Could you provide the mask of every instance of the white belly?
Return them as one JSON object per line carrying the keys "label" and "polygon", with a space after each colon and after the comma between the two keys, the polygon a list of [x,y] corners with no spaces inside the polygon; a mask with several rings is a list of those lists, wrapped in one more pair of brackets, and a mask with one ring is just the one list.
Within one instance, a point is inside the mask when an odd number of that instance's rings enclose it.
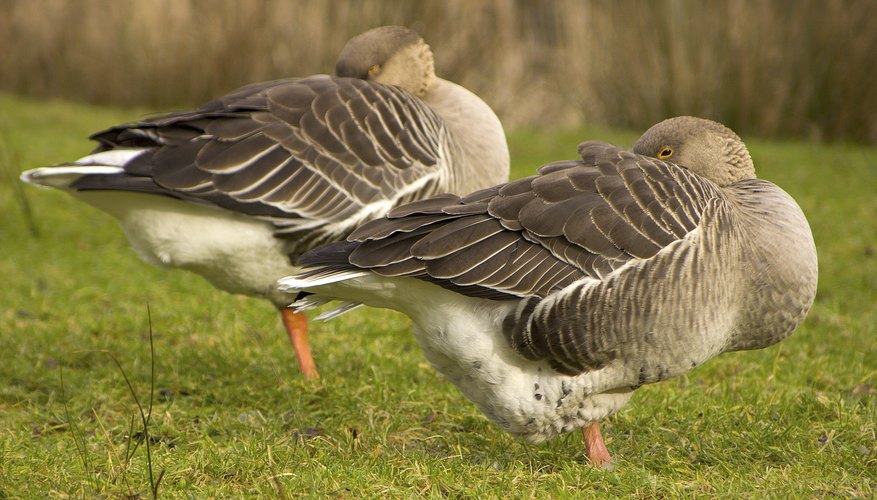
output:
{"label": "white belly", "polygon": [[516,306],[516,301],[503,302],[468,297],[413,278],[378,278],[368,276],[327,285],[328,295],[380,307],[396,309],[412,318],[415,325],[414,334],[430,363],[453,383],[491,419],[507,432],[538,442],[581,427],[609,416],[624,406],[630,399],[633,390],[628,387],[615,389],[614,381],[619,380],[624,367],[611,364],[604,368],[574,377],[560,375],[545,363],[527,360],[509,346],[502,332],[502,319]]}
{"label": "white belly", "polygon": [[185,269],[200,274],[218,288],[234,293],[265,297],[280,305],[288,298],[276,292],[274,283],[277,279],[296,271],[287,258],[282,241],[274,237],[270,223],[222,209],[197,205],[162,196],[125,192],[101,191],[87,191],[72,193],[77,197],[117,218],[134,250],[145,261],[156,266]]}
{"label": "white belly", "polygon": [[[476,311],[473,315],[471,309],[442,308],[438,311],[447,313],[444,323],[433,321],[416,323],[415,334],[428,360],[470,399],[475,402],[486,415],[506,431],[534,442],[540,442],[600,420],[618,411],[630,400],[632,390],[601,392],[598,386],[607,373],[598,372],[574,377],[560,375],[544,362],[528,361],[510,348],[501,330],[501,321],[487,319]],[[507,308],[493,305],[495,309],[504,310]]]}

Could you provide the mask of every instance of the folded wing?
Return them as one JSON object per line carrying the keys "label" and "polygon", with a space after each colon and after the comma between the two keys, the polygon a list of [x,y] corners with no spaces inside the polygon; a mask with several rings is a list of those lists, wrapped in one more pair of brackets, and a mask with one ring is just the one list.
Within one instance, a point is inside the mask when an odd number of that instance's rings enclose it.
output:
{"label": "folded wing", "polygon": [[[413,276],[468,295],[503,300],[519,297],[542,297],[584,278],[602,280],[632,260],[649,258],[696,228],[708,199],[721,196],[716,186],[681,167],[652,158],[640,156],[604,143],[591,142],[580,145],[581,161],[556,162],[542,167],[537,175],[461,197],[448,195],[400,206],[383,218],[365,224],[348,237],[354,244],[345,262],[337,265],[371,270],[383,276]],[[320,249],[302,257],[302,265],[320,263]]]}
{"label": "folded wing", "polygon": [[125,165],[123,174],[83,176],[70,187],[77,189],[118,189],[157,193],[197,202],[208,203],[270,220],[278,227],[278,236],[293,235],[303,230],[337,223],[345,229],[399,202],[435,192],[446,153],[446,130],[436,114],[415,97],[395,87],[355,79],[317,76],[311,78],[282,80],[246,86],[195,111],[170,114],[111,128],[91,137],[101,143],[96,152],[130,148],[144,148],[148,151]]}

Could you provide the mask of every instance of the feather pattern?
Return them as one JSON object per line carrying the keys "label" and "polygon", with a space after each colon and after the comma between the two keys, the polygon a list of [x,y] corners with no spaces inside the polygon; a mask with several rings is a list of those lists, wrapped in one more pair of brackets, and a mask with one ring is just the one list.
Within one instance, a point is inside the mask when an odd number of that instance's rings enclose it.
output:
{"label": "feather pattern", "polygon": [[145,146],[149,151],[120,176],[84,176],[71,187],[82,190],[100,189],[131,184],[131,178],[139,178],[140,190],[217,205],[249,215],[269,217],[281,236],[295,235],[300,229],[338,222],[347,227],[385,207],[437,192],[443,162],[448,161],[448,134],[440,117],[421,101],[399,88],[355,79],[321,75],[302,79],[287,79],[251,85],[191,112],[176,113],[104,130],[91,137],[101,144],[97,151]]}
{"label": "feather pattern", "polygon": [[[675,165],[595,141],[581,146],[582,161],[556,162],[542,167],[538,175],[474,193],[466,197],[449,196],[416,202],[391,211],[386,217],[362,225],[349,238],[360,243],[350,255],[350,263],[389,276],[409,275],[424,278],[463,293],[502,300],[516,297],[545,296],[583,278],[602,279],[631,260],[649,258],[695,229],[708,199],[722,196],[717,186]],[[397,265],[405,261],[404,271]]]}

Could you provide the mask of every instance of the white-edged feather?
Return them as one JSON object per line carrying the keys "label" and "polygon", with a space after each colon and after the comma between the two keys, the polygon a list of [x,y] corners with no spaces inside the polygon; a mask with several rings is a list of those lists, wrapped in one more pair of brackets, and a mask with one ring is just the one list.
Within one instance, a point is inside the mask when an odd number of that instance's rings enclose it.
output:
{"label": "white-edged feather", "polygon": [[[299,313],[308,311],[324,305],[332,301],[322,296],[312,295],[308,295],[290,304],[288,307]],[[344,302],[330,310],[322,313],[315,318],[315,321],[328,321],[340,315],[353,310],[361,306],[363,304],[352,302]]]}
{"label": "white-edged feather", "polygon": [[288,308],[292,309],[296,312],[305,312],[316,308],[331,302],[331,299],[315,295],[308,295],[288,305]]}
{"label": "white-edged feather", "polygon": [[337,317],[345,313],[356,309],[364,305],[360,303],[348,302],[343,302],[336,307],[328,311],[322,313],[315,318],[315,321],[328,321]]}
{"label": "white-edged feather", "polygon": [[355,271],[345,270],[343,271],[333,270],[311,274],[305,272],[306,276],[299,274],[288,276],[277,281],[277,286],[281,291],[290,292],[306,288],[320,286],[339,282],[357,278],[369,275],[370,273],[363,271]]}
{"label": "white-edged feather", "polygon": [[97,174],[117,174],[125,172],[122,167],[112,166],[100,165],[102,166],[80,166],[46,167],[38,168],[25,171],[20,174],[20,179],[24,182],[40,187],[66,188],[73,182],[84,175]]}
{"label": "white-edged feather", "polygon": [[130,161],[144,153],[146,149],[138,148],[136,149],[118,149],[92,154],[79,159],[71,164],[52,167],[43,167],[25,171],[20,174],[20,179],[24,182],[41,187],[66,188],[73,182],[84,175],[111,175],[124,173],[124,166]]}

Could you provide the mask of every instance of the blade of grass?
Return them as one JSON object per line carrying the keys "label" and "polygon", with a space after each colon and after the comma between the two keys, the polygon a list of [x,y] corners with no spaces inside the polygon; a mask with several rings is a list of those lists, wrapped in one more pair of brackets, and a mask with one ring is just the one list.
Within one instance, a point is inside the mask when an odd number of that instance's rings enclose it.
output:
{"label": "blade of grass", "polygon": [[88,455],[84,440],[81,435],[78,428],[71,417],[65,393],[65,388],[63,374],[63,366],[59,364],[59,373],[61,397],[67,422],[83,467],[86,476],[93,479],[90,468]]}
{"label": "blade of grass", "polygon": [[270,445],[266,445],[266,454],[263,460],[270,472],[269,478],[275,489],[278,498],[286,500],[289,496],[279,479],[280,475],[277,472],[272,450]]}
{"label": "blade of grass", "polygon": [[[133,441],[135,416],[132,414],[130,419],[126,442],[125,457],[125,467],[124,471],[127,471],[130,461],[136,451],[139,447],[139,442]],[[133,443],[133,449],[132,446],[132,441]]]}
{"label": "blade of grass", "polygon": [[138,410],[143,428],[143,440],[146,446],[147,462],[147,466],[150,488],[153,498],[157,498],[157,494],[160,481],[164,474],[163,470],[156,481],[154,474],[151,452],[151,445],[149,433],[149,425],[151,418],[154,400],[155,374],[155,361],[154,344],[151,311],[147,303],[147,312],[150,347],[150,395],[148,409],[144,412],[143,406],[127,374],[116,356],[111,352],[107,351],[103,351],[113,362],[121,374],[134,401]]}
{"label": "blade of grass", "polygon": [[[132,496],[131,487],[128,483],[125,474],[129,462],[120,458],[115,445],[98,412],[92,407],[92,411],[106,441],[108,446],[108,457],[110,461],[110,469],[112,473],[111,482],[114,483],[121,481]],[[118,467],[114,464],[118,463]]]}

